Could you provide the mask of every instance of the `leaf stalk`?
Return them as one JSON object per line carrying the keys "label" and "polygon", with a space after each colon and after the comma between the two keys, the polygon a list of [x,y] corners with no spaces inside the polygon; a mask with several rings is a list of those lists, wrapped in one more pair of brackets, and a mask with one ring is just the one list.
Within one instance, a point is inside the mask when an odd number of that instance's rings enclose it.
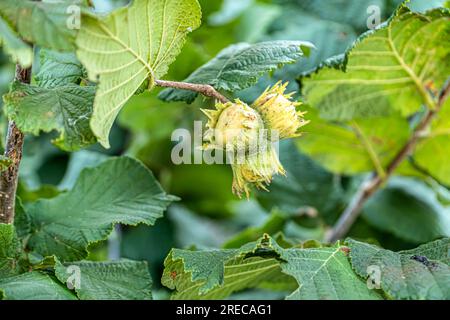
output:
{"label": "leaf stalk", "polygon": [[183,82],[170,81],[160,80],[155,80],[155,85],[162,87],[167,87],[197,92],[205,96],[213,98],[220,102],[225,103],[229,102],[230,100],[217,91],[215,88],[209,85],[189,83]]}

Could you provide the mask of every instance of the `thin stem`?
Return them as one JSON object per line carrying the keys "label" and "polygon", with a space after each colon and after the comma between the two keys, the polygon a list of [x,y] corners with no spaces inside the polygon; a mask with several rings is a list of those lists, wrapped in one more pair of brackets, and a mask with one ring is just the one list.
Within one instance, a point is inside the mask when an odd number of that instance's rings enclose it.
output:
{"label": "thin stem", "polygon": [[224,96],[211,86],[202,84],[197,84],[182,82],[171,81],[159,80],[155,80],[155,84],[161,87],[169,87],[178,89],[194,91],[208,97],[214,98],[219,101],[223,103],[229,102],[229,99]]}
{"label": "thin stem", "polygon": [[342,238],[347,234],[351,227],[357,219],[364,205],[371,197],[393,174],[400,165],[411,153],[417,144],[423,136],[423,132],[427,130],[435,117],[442,108],[447,98],[450,94],[450,80],[441,92],[436,108],[428,110],[425,116],[416,128],[408,141],[389,164],[385,172],[385,176],[383,177],[378,174],[375,174],[362,184],[360,188],[345,210],[332,230],[325,237],[327,242],[333,242]]}
{"label": "thin stem", "polygon": [[[13,121],[9,121],[4,155],[11,160],[11,164],[0,176],[0,223],[14,223],[15,203],[16,193],[18,181],[19,167],[22,157],[24,139],[24,135],[17,127]],[[31,67],[24,69],[19,65],[17,65],[15,77],[17,81],[29,84],[31,77]]]}

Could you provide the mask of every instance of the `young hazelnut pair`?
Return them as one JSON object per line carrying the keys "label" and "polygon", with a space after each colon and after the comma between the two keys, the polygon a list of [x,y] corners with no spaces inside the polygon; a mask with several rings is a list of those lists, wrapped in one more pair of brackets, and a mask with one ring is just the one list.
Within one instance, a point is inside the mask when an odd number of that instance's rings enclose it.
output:
{"label": "young hazelnut pair", "polygon": [[250,186],[254,185],[258,188],[267,190],[265,186],[270,184],[274,175],[279,174],[285,175],[285,171],[272,144],[281,140],[301,136],[299,129],[308,123],[304,118],[305,113],[297,110],[301,103],[292,101],[293,93],[284,94],[288,83],[283,84],[279,82],[271,88],[267,88],[261,96],[250,106],[237,99],[233,102],[223,103],[216,103],[216,110],[202,110],[208,118],[207,129],[204,136],[204,149],[220,149],[226,152],[227,157],[232,157],[231,164],[233,172],[233,192],[240,197],[243,192],[249,198]]}

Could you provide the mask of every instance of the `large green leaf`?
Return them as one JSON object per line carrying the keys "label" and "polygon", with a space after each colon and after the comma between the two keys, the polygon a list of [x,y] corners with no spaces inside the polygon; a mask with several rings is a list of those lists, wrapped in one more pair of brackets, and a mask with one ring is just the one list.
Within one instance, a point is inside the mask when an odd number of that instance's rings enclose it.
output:
{"label": "large green leaf", "polygon": [[95,18],[89,15],[83,16],[82,27],[76,41],[78,48],[77,55],[88,71],[89,78],[93,81],[99,81],[98,88],[94,104],[94,113],[91,122],[91,128],[104,146],[109,147],[108,137],[110,129],[117,115],[122,107],[135,92],[149,79],[149,87],[153,86],[154,80],[160,78],[166,74],[169,66],[181,50],[187,34],[200,25],[201,10],[197,0],[135,0],[131,6],[119,9],[104,18]]}
{"label": "large green leaf", "polygon": [[6,0],[0,1],[0,13],[15,29],[22,39],[46,48],[69,51],[74,49],[74,42],[77,31],[76,26],[70,27],[69,22],[73,19],[78,17],[72,17],[71,6],[76,5],[81,11],[82,3],[76,0],[52,1]]}
{"label": "large green leaf", "polygon": [[344,58],[325,63],[323,67],[303,79],[303,91],[312,106],[319,109],[322,117],[334,120],[344,120],[372,116],[388,115],[397,110],[406,116],[418,111],[421,105],[425,104],[431,108],[435,107],[437,91],[441,88],[450,72],[450,65],[445,62],[449,60],[450,47],[448,39],[450,30],[450,15],[447,9],[435,9],[425,14],[414,13],[402,5],[390,21],[381,27],[362,36],[348,52]]}
{"label": "large green leaf", "polygon": [[13,62],[20,64],[24,68],[31,66],[33,59],[33,51],[31,47],[20,38],[7,22],[0,15],[0,44],[3,48],[5,52],[11,56]]}
{"label": "large green leaf", "polygon": [[450,186],[450,163],[448,160],[450,156],[450,99],[448,99],[442,110],[437,116],[432,125],[432,127],[426,138],[421,140],[417,146],[413,158],[418,166],[443,184]]}
{"label": "large green leaf", "polygon": [[[299,91],[299,87],[296,79],[303,73],[318,67],[321,62],[329,58],[344,52],[348,47],[357,37],[357,33],[351,25],[355,20],[356,16],[343,23],[333,21],[326,17],[322,17],[311,11],[305,10],[302,1],[281,0],[283,6],[278,6],[281,10],[281,15],[274,20],[269,29],[269,32],[261,36],[259,41],[280,40],[299,40],[312,42],[318,50],[312,50],[308,59],[301,59],[295,63],[287,65],[260,79],[257,84],[237,94],[242,100],[250,103],[259,97],[262,91],[269,86],[280,80],[284,82],[290,81],[286,91]],[[347,12],[353,4],[340,4],[339,12],[344,8]],[[247,20],[247,16],[240,18],[243,20]]]}
{"label": "large green leaf", "polygon": [[109,159],[96,167],[83,170],[72,190],[51,199],[41,200],[31,204],[25,209],[31,226],[31,232],[27,244],[30,250],[43,256],[54,255],[62,261],[72,261],[85,258],[87,254],[87,247],[91,243],[103,240],[111,233],[114,224],[119,223],[130,225],[144,224],[153,225],[158,218],[162,217],[164,211],[175,198],[166,194],[155,179],[152,173],[138,161],[127,157]]}
{"label": "large green leaf", "polygon": [[318,117],[318,111],[307,108],[308,112],[307,117],[311,122],[304,128],[305,136],[296,141],[301,150],[330,171],[341,174],[353,174],[381,170],[387,166],[407,141],[410,134],[408,121],[396,115],[386,118],[378,118],[348,121],[342,123],[328,122]]}
{"label": "large green leaf", "polygon": [[9,224],[0,224],[0,277],[3,277],[14,274],[18,271],[19,267],[18,262],[20,255],[20,243],[16,235],[15,230],[13,225]]}
{"label": "large green leaf", "polygon": [[[295,62],[303,56],[308,55],[312,45],[308,42],[296,41],[271,41],[254,44],[242,43],[232,45],[224,49],[213,59],[192,73],[189,77],[184,80],[186,82],[202,84],[208,84],[219,90],[223,90],[231,92],[238,91],[249,87],[255,84],[262,75],[276,69],[282,65]],[[170,88],[165,90],[160,94],[160,98],[166,101],[185,101],[189,103],[193,102],[199,93]]]}
{"label": "large green leaf", "polygon": [[354,269],[360,276],[367,278],[373,271],[374,281],[378,277],[379,283],[382,289],[388,297],[399,299],[450,299],[450,266],[440,261],[436,254],[448,255],[449,243],[448,239],[443,241],[439,241],[424,245],[416,249],[397,253],[364,243],[349,239],[347,241],[351,251],[350,252],[351,262]]}
{"label": "large green leaf", "polygon": [[[165,269],[162,281],[164,285],[177,290],[171,298],[178,299],[219,299],[227,297],[232,293],[248,288],[263,287],[284,291],[288,290],[293,292],[287,299],[380,299],[379,295],[375,292],[368,289],[365,283],[353,272],[343,248],[339,246],[330,248],[293,248],[283,249],[271,238],[266,235],[255,243],[249,243],[238,249],[232,249],[201,251],[172,250],[165,262]],[[297,290],[294,282],[293,277],[298,285]]]}
{"label": "large green leaf", "polygon": [[418,255],[427,257],[427,259],[441,262],[450,266],[450,256],[449,252],[450,246],[450,238],[442,238],[444,239],[434,241],[420,246],[416,248],[409,250],[400,251],[401,254],[412,255]]}
{"label": "large green leaf", "polygon": [[[352,43],[357,37],[357,33],[351,24],[362,16],[359,12],[355,12],[357,15],[344,22],[337,22],[332,20],[325,14],[321,16],[312,11],[305,10],[304,1],[286,0],[275,1],[282,2],[281,11],[281,15],[274,20],[269,29],[268,33],[261,37],[260,41],[277,40],[296,40],[309,41],[313,43],[317,49],[312,51],[308,59],[302,59],[295,63],[284,67],[260,79],[256,86],[254,86],[239,93],[239,96],[243,101],[250,102],[255,100],[267,86],[272,85],[278,81],[290,81],[286,91],[299,91],[299,86],[296,80],[302,73],[307,72],[318,67],[322,61],[339,54],[342,54]],[[353,11],[354,4],[349,1],[345,3],[341,3],[338,9],[334,9],[334,11],[342,12]],[[332,16],[331,9],[326,9]]]}
{"label": "large green leaf", "polygon": [[60,131],[60,136],[53,141],[60,148],[66,150],[75,150],[88,145],[95,143],[96,139],[89,127],[89,121],[92,114],[92,108],[95,92],[95,87],[89,86],[80,86],[72,84],[53,88],[46,88],[14,82],[11,88],[10,93],[4,96],[4,100],[5,104],[4,109],[7,116],[14,121],[23,132],[39,135],[41,131],[48,132],[55,130]]}
{"label": "large green leaf", "polygon": [[[151,291],[151,279],[146,262],[128,261],[100,262],[83,261],[63,264],[57,261],[55,268],[56,275],[61,282],[65,283],[69,283],[74,289],[81,300],[147,300],[152,298]],[[79,275],[80,279],[74,280],[73,275]]]}
{"label": "large green leaf", "polygon": [[33,271],[13,277],[3,278],[0,279],[0,293],[4,291],[4,299],[13,300],[76,300],[76,296],[55,279],[49,275],[39,272]]}
{"label": "large green leaf", "polygon": [[45,49],[41,49],[40,54],[40,68],[38,73],[36,76],[36,81],[39,86],[49,88],[70,84],[79,84],[85,73],[81,64],[77,59],[75,53],[63,53]]}
{"label": "large green leaf", "polygon": [[419,244],[434,240],[441,237],[450,237],[450,208],[443,206],[438,200],[435,192],[429,188],[423,183],[412,179],[400,178],[392,178],[387,187],[376,194],[368,201],[364,208],[364,218],[371,224],[381,230],[387,231],[397,236],[410,242]]}
{"label": "large green leaf", "polygon": [[[170,252],[164,264],[165,268],[162,280],[163,285],[176,290],[171,299],[224,299],[234,292],[249,288],[259,287],[283,277],[277,256],[272,247],[271,239],[263,238],[257,242],[247,244],[238,249],[194,251],[174,249]],[[292,286],[292,279],[286,277],[281,285],[285,285],[279,290]]]}
{"label": "large green leaf", "polygon": [[303,249],[287,249],[282,251],[281,258],[287,262],[281,264],[283,272],[292,276],[296,279],[299,284],[299,288],[290,295],[287,299],[306,300],[332,300],[365,300],[380,299],[380,296],[374,291],[370,290],[367,286],[353,271],[343,248],[339,245],[335,247]]}

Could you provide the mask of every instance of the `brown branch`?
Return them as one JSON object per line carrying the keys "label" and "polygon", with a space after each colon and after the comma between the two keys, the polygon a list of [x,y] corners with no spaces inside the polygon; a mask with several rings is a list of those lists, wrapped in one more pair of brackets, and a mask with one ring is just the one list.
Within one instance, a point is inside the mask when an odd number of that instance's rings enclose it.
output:
{"label": "brown branch", "polygon": [[182,82],[171,81],[159,80],[155,80],[155,84],[161,87],[167,87],[179,89],[192,91],[197,92],[205,96],[213,98],[223,103],[229,102],[229,99],[224,96],[211,86],[202,84],[197,84]]}
{"label": "brown branch", "polygon": [[[17,127],[13,121],[9,121],[4,156],[11,160],[11,164],[9,166],[0,176],[0,223],[14,223],[15,202],[18,179],[19,167],[22,157],[24,139],[24,135]],[[31,77],[31,67],[24,69],[19,65],[17,65],[15,77],[17,81],[29,84]]]}
{"label": "brown branch", "polygon": [[429,127],[435,117],[442,108],[446,100],[450,94],[450,80],[441,93],[436,108],[432,110],[428,110],[426,115],[415,129],[409,140],[397,154],[387,167],[386,173],[385,177],[381,177],[377,174],[375,174],[365,182],[361,186],[359,190],[346,208],[333,229],[329,231],[324,239],[328,242],[333,242],[342,238],[347,234],[351,227],[357,219],[365,203],[392,175],[400,165],[413,151],[423,134]]}

